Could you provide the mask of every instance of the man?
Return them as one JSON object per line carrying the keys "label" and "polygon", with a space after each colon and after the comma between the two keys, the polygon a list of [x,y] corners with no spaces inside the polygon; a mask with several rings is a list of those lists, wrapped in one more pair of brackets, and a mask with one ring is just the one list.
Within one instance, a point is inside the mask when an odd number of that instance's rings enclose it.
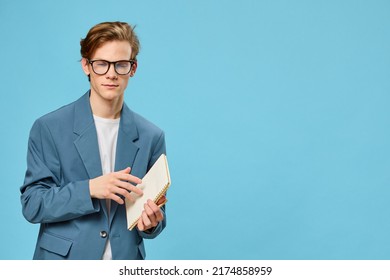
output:
{"label": "man", "polygon": [[[139,41],[131,26],[121,22],[105,22],[92,27],[85,38],[81,40],[81,65],[90,82],[90,90],[78,100],[40,118],[34,124],[31,130],[28,144],[27,167],[24,183],[20,190],[24,217],[31,223],[40,223],[40,229],[33,259],[145,259],[143,238],[155,238],[165,228],[165,211],[149,199],[136,227],[131,232],[127,228],[126,211],[124,201],[125,197],[131,200],[130,191],[142,196],[142,191],[135,187],[161,154],[165,153],[165,141],[163,131],[128,108],[124,102],[124,93],[130,78],[134,76],[137,68],[136,57],[139,51]],[[165,196],[157,204],[164,203]]]}

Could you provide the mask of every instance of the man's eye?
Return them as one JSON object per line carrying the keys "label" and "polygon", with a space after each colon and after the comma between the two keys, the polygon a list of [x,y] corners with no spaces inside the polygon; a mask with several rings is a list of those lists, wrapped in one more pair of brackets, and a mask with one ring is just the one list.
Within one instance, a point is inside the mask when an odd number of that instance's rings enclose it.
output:
{"label": "man's eye", "polygon": [[127,68],[129,65],[129,63],[125,62],[121,63],[117,63],[117,67],[120,68]]}
{"label": "man's eye", "polygon": [[98,61],[100,62],[96,62],[97,66],[101,66],[102,67],[107,66],[107,63],[103,61],[102,62]]}

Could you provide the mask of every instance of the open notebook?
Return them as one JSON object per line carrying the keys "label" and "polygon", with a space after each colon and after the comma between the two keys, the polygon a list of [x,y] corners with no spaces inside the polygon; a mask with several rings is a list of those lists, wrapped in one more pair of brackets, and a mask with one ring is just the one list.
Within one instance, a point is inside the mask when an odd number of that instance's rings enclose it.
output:
{"label": "open notebook", "polygon": [[137,185],[137,187],[143,190],[144,194],[140,196],[134,193],[129,194],[135,199],[135,202],[132,202],[127,199],[125,200],[126,208],[127,221],[128,229],[131,230],[137,225],[138,220],[142,213],[144,209],[144,205],[147,201],[149,199],[153,200],[155,203],[165,194],[171,183],[167,160],[166,154],[162,154],[142,179],[142,183]]}

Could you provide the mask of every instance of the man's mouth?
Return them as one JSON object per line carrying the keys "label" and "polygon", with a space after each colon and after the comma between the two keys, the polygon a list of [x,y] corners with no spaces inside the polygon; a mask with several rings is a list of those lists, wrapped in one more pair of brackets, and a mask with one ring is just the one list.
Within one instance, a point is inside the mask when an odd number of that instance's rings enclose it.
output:
{"label": "man's mouth", "polygon": [[118,85],[112,84],[101,84],[105,87],[111,88],[115,88],[119,86]]}

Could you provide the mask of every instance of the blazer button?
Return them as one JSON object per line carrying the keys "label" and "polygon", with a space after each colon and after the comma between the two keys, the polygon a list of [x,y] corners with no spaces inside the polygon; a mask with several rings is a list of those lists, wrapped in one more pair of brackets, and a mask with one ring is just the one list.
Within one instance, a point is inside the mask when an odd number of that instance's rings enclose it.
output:
{"label": "blazer button", "polygon": [[100,237],[104,238],[108,237],[106,236],[108,235],[106,231],[101,231],[100,233]]}

